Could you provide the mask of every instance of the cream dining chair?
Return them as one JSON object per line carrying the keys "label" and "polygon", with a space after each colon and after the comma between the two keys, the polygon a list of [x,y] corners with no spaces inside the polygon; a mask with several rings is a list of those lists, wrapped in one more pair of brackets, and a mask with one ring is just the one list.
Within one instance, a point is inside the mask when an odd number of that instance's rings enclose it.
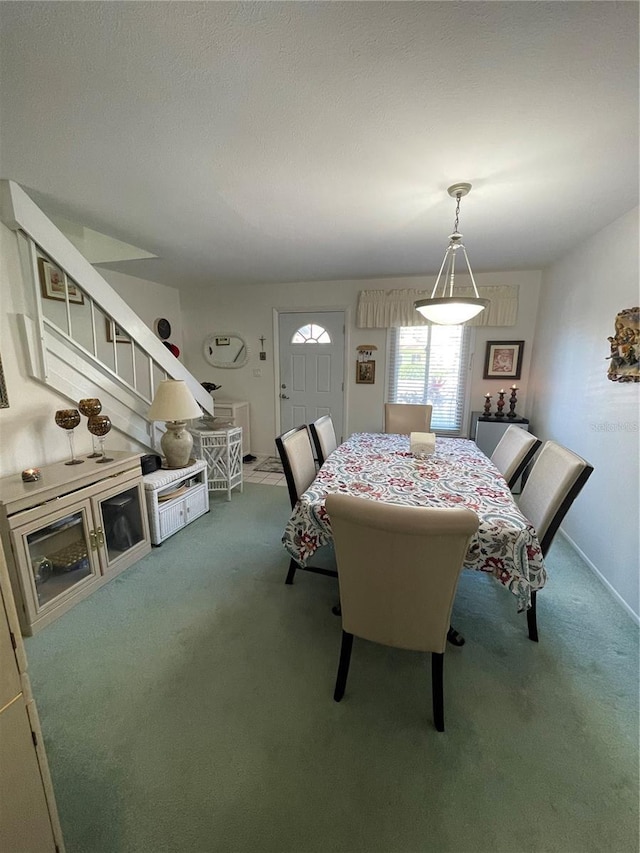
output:
{"label": "cream dining chair", "polygon": [[[311,485],[316,475],[316,464],[312,448],[309,432],[306,425],[301,425],[282,434],[275,439],[276,446],[282,463],[292,509],[306,489]],[[337,572],[327,568],[308,566],[302,567],[292,557],[286,579],[286,584],[292,584],[297,569],[303,569],[311,572],[335,577]]]}
{"label": "cream dining chair", "polygon": [[358,497],[334,493],[327,496],[325,505],[331,521],[337,561],[342,615],[342,642],[334,698],[338,703],[344,696],[354,635],[380,644],[411,650],[432,652],[432,691],[434,723],[437,731],[444,731],[443,661],[454,598],[469,540],[478,528],[478,516],[471,510],[459,507],[433,508],[391,505]]}
{"label": "cream dining chair", "polygon": [[410,404],[386,403],[384,414],[384,432],[387,433],[408,435],[412,432],[429,432],[431,426],[432,408],[431,404]]}
{"label": "cream dining chair", "polygon": [[507,428],[494,450],[490,458],[493,463],[504,477],[511,490],[523,473],[542,443],[536,436],[513,424]]}
{"label": "cream dining chair", "polygon": [[329,455],[337,446],[337,441],[334,427],[332,419],[330,415],[324,415],[308,425],[315,449],[318,465],[321,466]]}
{"label": "cream dining chair", "polygon": [[[581,457],[553,441],[546,441],[530,472],[518,501],[519,508],[536,530],[543,556],[547,554],[554,537],[563,519],[593,471],[593,467]],[[538,641],[536,605],[536,591],[531,593],[531,605],[527,612],[529,638],[533,641]]]}

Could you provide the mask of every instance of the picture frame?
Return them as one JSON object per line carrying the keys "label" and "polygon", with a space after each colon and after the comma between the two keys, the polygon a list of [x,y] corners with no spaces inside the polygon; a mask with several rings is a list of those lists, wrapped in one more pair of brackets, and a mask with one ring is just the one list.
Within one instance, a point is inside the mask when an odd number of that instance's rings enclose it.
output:
{"label": "picture frame", "polygon": [[[38,269],[41,288],[41,293],[44,298],[60,301],[65,301],[65,276],[61,269],[43,257],[38,257]],[[84,304],[84,296],[78,285],[67,277],[67,288],[70,303]]]}
{"label": "picture frame", "polygon": [[356,361],[356,384],[375,384],[375,367],[376,363],[374,360]]}
{"label": "picture frame", "polygon": [[486,348],[483,378],[488,379],[520,379],[523,359],[524,341],[487,341]]}
{"label": "picture frame", "polygon": [[105,318],[107,334],[107,341],[111,342],[122,343],[131,344],[131,338],[112,320],[108,318]]}

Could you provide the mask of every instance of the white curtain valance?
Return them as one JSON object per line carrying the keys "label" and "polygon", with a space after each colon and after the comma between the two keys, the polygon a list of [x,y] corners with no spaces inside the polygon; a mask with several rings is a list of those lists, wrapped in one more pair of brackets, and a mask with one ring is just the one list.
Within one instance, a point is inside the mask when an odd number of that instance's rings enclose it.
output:
{"label": "white curtain valance", "polygon": [[[430,298],[432,292],[409,289],[399,290],[368,290],[360,291],[358,301],[356,324],[357,328],[386,328],[402,326],[418,326],[431,324],[413,307],[416,300]],[[518,287],[514,285],[500,285],[498,286],[478,286],[479,297],[490,299],[489,306],[465,325],[471,326],[512,326],[516,324],[518,309]],[[455,288],[456,294],[462,296],[474,296],[473,287],[459,286]]]}

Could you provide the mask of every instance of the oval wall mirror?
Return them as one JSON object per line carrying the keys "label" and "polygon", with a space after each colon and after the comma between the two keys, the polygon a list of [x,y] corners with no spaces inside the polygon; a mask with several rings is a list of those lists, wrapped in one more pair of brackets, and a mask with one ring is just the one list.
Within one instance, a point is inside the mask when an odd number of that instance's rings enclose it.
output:
{"label": "oval wall mirror", "polygon": [[205,338],[203,348],[204,358],[211,366],[222,368],[240,368],[248,362],[249,350],[244,338],[236,332],[225,332],[210,335]]}

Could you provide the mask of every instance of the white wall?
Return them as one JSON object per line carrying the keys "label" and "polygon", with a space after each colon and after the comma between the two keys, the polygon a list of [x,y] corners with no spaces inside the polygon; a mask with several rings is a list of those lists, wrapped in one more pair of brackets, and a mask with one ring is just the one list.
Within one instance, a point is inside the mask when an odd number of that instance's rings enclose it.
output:
{"label": "white wall", "polygon": [[[274,369],[273,310],[318,309],[347,309],[346,407],[347,411],[347,433],[381,430],[386,359],[386,330],[358,329],[354,326],[358,293],[364,289],[432,288],[433,280],[422,277],[386,279],[242,286],[216,286],[207,291],[182,293],[183,324],[188,333],[185,337],[185,366],[201,381],[210,381],[223,386],[213,397],[247,400],[251,403],[252,453],[257,454],[273,454],[276,431],[276,405]],[[476,275],[478,285],[519,285],[520,299],[517,326],[498,328],[483,327],[476,329],[476,354],[473,363],[471,409],[481,409],[485,391],[494,393],[501,388],[501,382],[482,379],[486,340],[525,340],[523,376],[520,385],[518,413],[526,416],[528,409],[527,380],[536,319],[541,274],[535,270]],[[202,347],[205,336],[216,332],[222,334],[235,331],[245,336],[250,349],[249,363],[241,369],[216,369],[208,365],[203,356]],[[356,347],[363,343],[376,344],[376,383],[372,386],[355,384]],[[259,361],[260,335],[265,337],[266,362]],[[252,374],[257,368],[263,372],[260,378]]]}
{"label": "white wall", "polygon": [[[18,249],[18,236],[0,222],[0,350],[10,406],[0,410],[0,477],[15,474],[29,467],[38,467],[63,460],[69,455],[67,436],[53,423],[56,409],[69,407],[76,402],[67,399],[29,376],[25,352],[18,322],[19,313],[34,316],[29,286],[25,288]],[[149,282],[109,272],[108,276],[130,305],[144,309],[139,314],[152,325],[156,317],[167,315],[182,342],[181,317],[177,291]],[[91,438],[83,420],[75,431],[75,445],[78,454],[91,452]],[[114,429],[109,435],[107,447],[133,451],[143,449]],[[95,388],[95,396],[99,396],[99,388]]]}
{"label": "white wall", "polygon": [[619,311],[640,304],[638,285],[638,209],[633,210],[577,247],[544,273],[530,381],[532,392],[532,427],[540,438],[557,440],[587,459],[596,469],[564,521],[563,530],[577,544],[584,555],[637,615],[640,611],[638,604],[639,554],[639,383],[617,383],[607,379],[609,344],[607,337],[614,334],[614,318]]}

